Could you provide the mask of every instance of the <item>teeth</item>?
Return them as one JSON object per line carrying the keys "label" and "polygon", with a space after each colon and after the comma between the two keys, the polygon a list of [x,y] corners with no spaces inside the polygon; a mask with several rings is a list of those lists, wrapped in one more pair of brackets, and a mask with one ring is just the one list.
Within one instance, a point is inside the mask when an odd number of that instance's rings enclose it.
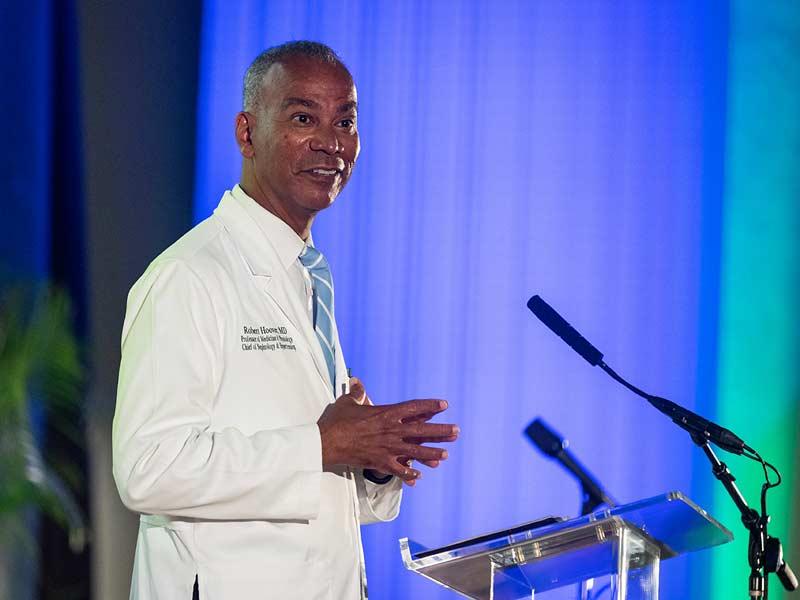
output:
{"label": "teeth", "polygon": [[332,175],[338,172],[334,169],[313,169],[312,172],[314,173],[326,175]]}

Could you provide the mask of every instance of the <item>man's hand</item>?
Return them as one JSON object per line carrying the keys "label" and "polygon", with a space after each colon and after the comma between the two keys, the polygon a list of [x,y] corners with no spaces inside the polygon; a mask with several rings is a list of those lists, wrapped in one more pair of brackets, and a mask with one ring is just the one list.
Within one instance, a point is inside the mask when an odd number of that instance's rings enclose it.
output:
{"label": "man's hand", "polygon": [[324,466],[343,464],[371,469],[379,472],[392,474],[411,484],[421,476],[420,472],[410,467],[406,461],[417,460],[431,467],[438,466],[439,462],[447,457],[447,450],[422,445],[428,442],[451,442],[456,440],[460,429],[454,424],[433,424],[426,421],[447,408],[446,401],[433,399],[413,400],[391,405],[372,406],[360,381],[353,378],[350,393],[339,397],[336,402],[327,407],[318,421],[322,443],[322,461]]}

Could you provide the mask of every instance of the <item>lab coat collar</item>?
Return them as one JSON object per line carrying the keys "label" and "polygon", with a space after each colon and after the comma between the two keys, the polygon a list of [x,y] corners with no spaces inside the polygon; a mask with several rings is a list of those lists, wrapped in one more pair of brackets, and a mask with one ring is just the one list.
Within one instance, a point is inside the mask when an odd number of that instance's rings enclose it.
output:
{"label": "lab coat collar", "polygon": [[[231,229],[235,230],[237,238],[241,240],[240,249],[244,256],[254,275],[272,276],[276,257],[284,269],[288,269],[297,259],[306,244],[290,226],[262,207],[237,184],[232,190],[226,191],[215,212]],[[309,236],[309,243],[313,244]],[[271,252],[273,257],[267,255]]]}
{"label": "lab coat collar", "polygon": [[250,269],[251,275],[263,291],[272,298],[293,325],[301,331],[323,385],[327,390],[332,391],[333,387],[325,359],[305,307],[295,292],[274,280],[287,281],[286,277],[276,277],[275,269],[283,269],[285,274],[291,264],[299,257],[305,243],[288,225],[261,207],[237,185],[230,191],[226,191],[214,213],[231,233],[237,248]]}

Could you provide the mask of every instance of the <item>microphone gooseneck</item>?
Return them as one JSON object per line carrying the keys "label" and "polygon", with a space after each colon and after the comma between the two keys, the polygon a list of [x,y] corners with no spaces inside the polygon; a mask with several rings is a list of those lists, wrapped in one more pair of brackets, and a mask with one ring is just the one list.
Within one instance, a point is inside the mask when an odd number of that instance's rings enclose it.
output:
{"label": "microphone gooseneck", "polygon": [[669,400],[649,394],[625,380],[603,361],[603,354],[586,339],[537,294],[528,301],[527,306],[537,318],[593,366],[598,366],[617,382],[644,399],[678,425],[693,435],[697,434],[725,450],[740,455],[747,451],[753,450],[732,432]]}

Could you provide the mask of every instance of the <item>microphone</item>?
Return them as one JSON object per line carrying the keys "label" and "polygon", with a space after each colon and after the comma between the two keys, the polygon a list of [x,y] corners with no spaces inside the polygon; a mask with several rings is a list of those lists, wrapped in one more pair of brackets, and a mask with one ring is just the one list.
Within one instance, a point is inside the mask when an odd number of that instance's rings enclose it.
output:
{"label": "microphone", "polygon": [[727,451],[740,455],[746,450],[752,450],[734,433],[669,400],[649,394],[629,383],[603,362],[603,354],[587,340],[538,295],[534,295],[526,304],[536,317],[593,366],[598,366],[617,382],[648,401],[653,406],[668,417],[681,428],[704,441],[708,441]]}
{"label": "microphone", "polygon": [[538,295],[534,295],[527,303],[528,307],[540,321],[560,337],[575,351],[594,367],[602,362],[603,354],[591,344]]}
{"label": "microphone", "polygon": [[536,418],[525,430],[526,435],[541,452],[557,461],[564,468],[577,478],[581,485],[583,493],[582,515],[591,513],[598,505],[605,504],[610,507],[616,506],[616,502],[611,498],[607,494],[593,477],[567,449],[568,442],[547,426],[541,418]]}

